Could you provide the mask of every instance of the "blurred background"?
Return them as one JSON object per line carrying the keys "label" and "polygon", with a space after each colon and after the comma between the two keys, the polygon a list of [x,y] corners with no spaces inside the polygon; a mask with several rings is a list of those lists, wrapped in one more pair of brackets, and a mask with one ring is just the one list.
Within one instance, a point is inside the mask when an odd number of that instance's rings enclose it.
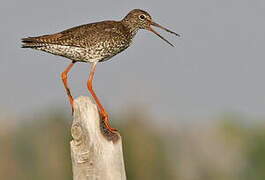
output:
{"label": "blurred background", "polygon": [[[182,35],[179,39],[165,32],[156,30],[174,44],[175,48],[170,47],[150,32],[141,31],[137,34],[131,47],[110,60],[97,66],[94,81],[94,89],[110,116],[112,126],[120,130],[123,137],[123,148],[127,175],[129,180],[143,179],[148,180],[170,179],[179,180],[213,180],[242,179],[261,180],[265,179],[265,97],[264,68],[265,26],[264,22],[265,12],[265,0],[209,0],[163,1],[139,0],[129,1],[125,0],[105,1],[65,1],[3,0],[0,7],[0,19],[1,23],[0,34],[0,144],[0,178],[6,180],[23,179],[27,180],[72,179],[69,141],[71,140],[70,130],[71,124],[71,108],[61,78],[61,74],[69,64],[69,60],[42,52],[21,48],[20,38],[55,33],[74,26],[104,20],[121,20],[131,9],[140,8],[148,11],[156,22]],[[89,95],[86,84],[90,68],[89,64],[81,63],[75,65],[69,74],[69,86],[74,97]]]}

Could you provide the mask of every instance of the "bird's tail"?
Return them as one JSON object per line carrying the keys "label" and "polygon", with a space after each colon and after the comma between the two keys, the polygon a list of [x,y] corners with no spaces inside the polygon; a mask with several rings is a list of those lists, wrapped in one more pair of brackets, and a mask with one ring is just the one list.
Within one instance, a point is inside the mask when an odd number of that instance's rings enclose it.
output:
{"label": "bird's tail", "polygon": [[62,37],[63,34],[61,33],[55,33],[57,34],[46,35],[35,37],[31,37],[23,38],[21,42],[25,44],[22,44],[22,48],[36,48],[40,47],[45,46],[48,44],[52,44],[58,41],[58,39]]}
{"label": "bird's tail", "polygon": [[33,48],[42,47],[44,44],[38,40],[40,38],[36,37],[26,37],[28,38],[23,38],[22,41],[23,45],[22,43],[22,48]]}

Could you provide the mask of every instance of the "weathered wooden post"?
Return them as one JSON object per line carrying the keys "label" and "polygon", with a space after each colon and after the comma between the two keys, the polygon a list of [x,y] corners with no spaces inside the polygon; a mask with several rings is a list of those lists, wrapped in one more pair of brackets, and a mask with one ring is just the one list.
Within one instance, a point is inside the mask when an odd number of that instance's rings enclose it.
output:
{"label": "weathered wooden post", "polygon": [[123,157],[122,144],[122,140],[120,135],[118,132],[113,134],[106,130],[102,121],[99,116],[97,107],[89,97],[80,97],[74,100],[74,115],[72,127],[72,131],[71,129],[73,139],[70,143],[71,147],[71,152],[73,175],[73,180],[126,180],[126,176]]}

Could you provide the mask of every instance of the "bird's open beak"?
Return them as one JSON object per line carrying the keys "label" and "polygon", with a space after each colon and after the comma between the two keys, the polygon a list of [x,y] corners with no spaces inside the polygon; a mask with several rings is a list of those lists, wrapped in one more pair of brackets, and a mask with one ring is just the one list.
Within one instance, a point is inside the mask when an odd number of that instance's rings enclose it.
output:
{"label": "bird's open beak", "polygon": [[[179,37],[180,37],[180,35],[162,26],[152,21],[151,20],[150,24],[157,27],[162,29]],[[152,26],[149,26],[148,30],[149,30],[155,34],[163,40],[169,44],[173,47],[175,46],[166,39],[159,34],[154,30],[150,27]]]}

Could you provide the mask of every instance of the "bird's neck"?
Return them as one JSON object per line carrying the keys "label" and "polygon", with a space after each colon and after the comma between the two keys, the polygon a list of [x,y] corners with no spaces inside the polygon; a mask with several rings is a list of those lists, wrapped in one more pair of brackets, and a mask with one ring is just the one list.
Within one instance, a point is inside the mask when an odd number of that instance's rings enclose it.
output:
{"label": "bird's neck", "polygon": [[126,16],[121,22],[126,28],[129,32],[130,33],[132,38],[135,36],[139,29],[139,27],[133,22],[132,22],[128,19],[126,19]]}

